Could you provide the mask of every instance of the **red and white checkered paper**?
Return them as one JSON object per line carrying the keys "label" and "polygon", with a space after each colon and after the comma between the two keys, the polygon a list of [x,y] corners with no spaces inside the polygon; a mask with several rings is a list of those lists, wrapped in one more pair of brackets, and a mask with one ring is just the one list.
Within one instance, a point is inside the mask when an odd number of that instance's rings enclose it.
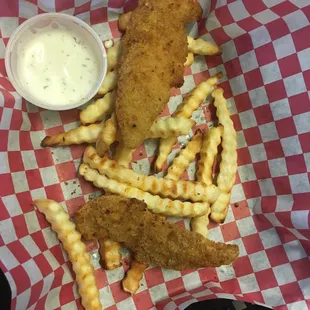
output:
{"label": "red and white checkered paper", "polygon": [[[220,84],[224,89],[238,136],[238,175],[232,194],[232,202],[225,224],[212,226],[209,237],[215,240],[238,244],[240,248],[240,258],[231,266],[196,270],[174,271],[151,267],[147,270],[138,293],[132,297],[121,289],[120,282],[128,268],[125,262],[121,268],[107,272],[100,268],[98,261],[97,244],[88,243],[103,305],[106,309],[183,309],[192,302],[213,298],[228,298],[266,304],[277,309],[310,309],[310,236],[309,225],[310,187],[309,183],[310,169],[310,2],[306,0],[211,0],[201,0],[205,16],[198,24],[189,26],[190,33],[215,42],[223,47],[223,56],[207,57],[197,56],[191,68],[186,68],[185,85],[177,90],[162,115],[170,114],[183,97],[193,86],[216,72],[222,71],[225,76]],[[85,145],[66,148],[41,149],[40,141],[45,136],[78,126],[78,111],[52,112],[37,108],[21,99],[7,79],[3,61],[5,47],[14,29],[27,18],[43,12],[57,11],[76,15],[91,24],[102,40],[121,37],[117,25],[118,15],[123,12],[124,0],[0,0],[0,234],[0,265],[9,281],[13,294],[13,309],[82,309],[70,264],[49,224],[39,212],[35,211],[31,203],[33,199],[45,197],[59,201],[71,215],[96,189],[76,174]],[[152,143],[136,150],[134,169],[149,173],[155,147]],[[206,103],[193,115],[198,127],[205,129],[215,120],[213,106]],[[192,164],[185,176],[191,178],[195,175]],[[130,9],[134,4],[126,1],[125,10]],[[188,227],[188,222],[179,222]]]}

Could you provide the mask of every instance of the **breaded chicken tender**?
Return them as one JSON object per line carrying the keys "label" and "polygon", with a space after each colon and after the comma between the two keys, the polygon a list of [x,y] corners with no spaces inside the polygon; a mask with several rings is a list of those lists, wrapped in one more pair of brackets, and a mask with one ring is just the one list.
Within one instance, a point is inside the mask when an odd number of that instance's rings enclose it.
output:
{"label": "breaded chicken tender", "polygon": [[184,65],[188,52],[187,38],[185,28],[185,24],[199,19],[202,11],[198,2],[191,0],[139,0],[138,6],[132,13],[126,29],[126,32],[121,41],[122,53],[117,71],[118,75],[118,84],[116,100],[116,114],[123,142],[127,148],[136,149],[148,135],[149,129],[168,101],[170,96],[170,88],[183,86]]}
{"label": "breaded chicken tender", "polygon": [[130,200],[115,195],[108,195],[90,201],[79,210],[74,216],[77,229],[86,240],[97,238],[110,238],[122,244],[133,252],[137,261],[144,264],[152,264],[175,270],[182,270],[186,268],[215,267],[232,263],[239,256],[239,250],[237,245],[227,245],[209,240],[197,233],[186,230],[175,224],[167,221],[165,217],[154,214],[148,210],[144,203],[135,199]]}

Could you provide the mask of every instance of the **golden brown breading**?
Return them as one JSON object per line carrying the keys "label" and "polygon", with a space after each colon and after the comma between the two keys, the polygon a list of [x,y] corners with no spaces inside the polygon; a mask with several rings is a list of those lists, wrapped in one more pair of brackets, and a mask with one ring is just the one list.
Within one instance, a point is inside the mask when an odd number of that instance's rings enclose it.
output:
{"label": "golden brown breading", "polygon": [[147,136],[149,129],[169,99],[171,87],[180,87],[183,83],[184,65],[188,52],[185,23],[197,20],[201,14],[201,6],[192,0],[140,0],[137,8],[133,11],[124,36],[121,41],[122,53],[118,69],[118,86],[116,102],[116,113],[121,133],[125,146],[133,149],[139,146]]}
{"label": "golden brown breading", "polygon": [[145,264],[153,264],[172,269],[178,270],[182,270],[186,268],[215,267],[232,263],[239,256],[239,251],[238,246],[219,243],[206,239],[199,234],[184,229],[173,223],[168,222],[165,217],[160,216],[148,211],[144,203],[133,199],[129,200],[119,196],[109,195],[90,201],[79,210],[75,215],[76,225],[77,229],[85,239],[102,238],[108,237],[116,241],[121,243],[135,253],[135,257],[138,262]]}

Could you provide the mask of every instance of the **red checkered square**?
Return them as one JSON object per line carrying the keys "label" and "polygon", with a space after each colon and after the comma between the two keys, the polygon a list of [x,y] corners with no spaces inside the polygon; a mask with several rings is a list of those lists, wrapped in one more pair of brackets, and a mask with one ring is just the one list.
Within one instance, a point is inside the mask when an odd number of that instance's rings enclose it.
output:
{"label": "red checkered square", "polygon": [[79,196],[71,199],[66,200],[66,204],[69,215],[71,216],[80,209],[80,208],[85,202],[84,198],[83,196]]}
{"label": "red checkered square", "polygon": [[292,192],[288,176],[281,176],[283,177],[278,177],[271,179],[273,180],[273,184],[275,188],[276,194],[279,195],[286,195],[291,193]]}
{"label": "red checkered square", "polygon": [[54,165],[54,163],[52,155],[52,150],[49,148],[43,148],[45,149],[40,149],[34,150],[36,158],[36,162],[37,162],[39,168],[42,168],[52,166]]}
{"label": "red checkered square", "polygon": [[[270,103],[276,101],[283,99],[287,97],[286,90],[284,85],[283,80],[281,80],[265,85],[266,90],[268,98]],[[276,90],[278,91],[275,91]]]}
{"label": "red checkered square", "polygon": [[57,12],[59,12],[64,11],[69,9],[74,8],[75,5],[74,0],[68,0],[64,1],[60,0],[54,0],[55,2],[56,13]]}
{"label": "red checkered square", "polygon": [[290,109],[293,115],[296,115],[304,113],[310,111],[310,103],[309,96],[306,92],[288,98],[289,101]]}
{"label": "red checkered square", "polygon": [[305,70],[307,71],[302,72],[304,80],[306,87],[306,88],[309,92],[310,88],[310,70]]}
{"label": "red checkered square", "polygon": [[217,17],[223,27],[224,26],[234,23],[234,21],[233,17],[232,17],[229,9],[228,6],[223,6],[219,8],[215,11],[216,18]]}
{"label": "red checkered square", "polygon": [[272,40],[276,40],[290,33],[290,31],[286,23],[283,19],[280,18],[267,24],[266,27],[269,33]]}
{"label": "red checkered square", "polygon": [[261,26],[261,24],[257,21],[251,17],[247,17],[247,18],[241,20],[237,22],[238,26],[239,26],[246,31],[249,32]]}
{"label": "red checkered square", "polygon": [[309,261],[308,257],[307,257],[300,260],[298,260],[291,262],[291,266],[298,281],[301,280],[308,278],[310,278],[310,270],[307,266],[309,265]]}
{"label": "red checkered square", "polygon": [[282,17],[299,9],[292,3],[287,1],[284,1],[272,7],[271,6],[271,10],[277,14],[278,15]]}
{"label": "red checkered square", "polygon": [[252,51],[254,48],[253,43],[251,37],[248,33],[245,34],[240,36],[234,39],[235,46],[238,54],[239,56],[248,52]]}
{"label": "red checkered square", "polygon": [[19,215],[12,217],[12,221],[15,229],[16,236],[20,239],[25,236],[28,235],[28,229],[27,225],[25,221],[25,217],[21,214],[22,215]]}
{"label": "red checkered square", "polygon": [[234,59],[228,61],[224,63],[226,74],[228,79],[231,79],[242,74],[242,70],[239,59],[238,58],[234,58]]}
{"label": "red checkered square", "polygon": [[297,133],[297,132],[295,124],[293,118],[289,117],[290,118],[286,118],[279,120],[275,122],[277,129],[279,137],[282,138],[290,137],[298,134]]}
{"label": "red checkered square", "polygon": [[247,88],[249,91],[257,88],[264,85],[264,84],[260,69],[258,68],[244,74],[245,81],[247,86]]}
{"label": "red checkered square", "polygon": [[42,253],[46,250],[48,249],[46,242],[43,235],[41,231],[37,231],[39,232],[36,232],[32,234],[31,235],[31,236],[35,243],[41,251]]}
{"label": "red checkered square", "polygon": [[28,183],[29,189],[31,190],[43,187],[43,183],[40,172],[38,169],[35,169],[31,170],[27,170],[25,171]]}
{"label": "red checkered square", "polygon": [[119,281],[114,283],[113,283],[109,285],[112,292],[112,294],[116,303],[120,302],[128,298],[129,296],[130,295],[126,292],[124,292]]}
{"label": "red checkered square", "polygon": [[0,130],[0,137],[1,135],[0,144],[0,151],[7,151],[8,145],[8,133],[9,133],[8,131]]}
{"label": "red checkered square", "polygon": [[103,23],[108,21],[107,18],[107,8],[105,7],[101,7],[103,8],[100,8],[93,10],[90,11],[90,23],[93,25],[100,23]]}
{"label": "red checkered square", "polygon": [[9,214],[7,209],[1,197],[0,203],[0,207],[2,211],[0,213],[0,221],[10,218],[10,214]]}
{"label": "red checkered square", "polygon": [[79,6],[80,7],[75,7],[74,14],[75,16],[86,12],[89,12],[91,8],[91,2],[89,1],[87,2],[86,3]]}
{"label": "red checkered square", "polygon": [[254,2],[250,0],[243,0],[243,3],[247,11],[252,15],[259,13],[263,11],[267,8],[265,4],[263,2],[257,1]]}
{"label": "red checkered square", "polygon": [[296,301],[296,296],[302,296],[302,293],[300,288],[297,282],[293,283],[291,283],[280,286],[280,289],[286,303],[291,303]]}
{"label": "red checkered square", "polygon": [[262,162],[253,163],[253,167],[257,178],[259,180],[271,178],[271,176],[269,168],[268,162],[264,161]]}
{"label": "red checkered square", "polygon": [[269,43],[255,49],[255,51],[258,63],[261,66],[266,65],[274,61],[275,61],[276,57],[275,51],[272,43]]}
{"label": "red checkered square", "polygon": [[281,145],[280,140],[274,140],[276,141],[272,141],[264,143],[264,146],[266,151],[267,157],[269,160],[273,159],[280,158],[284,157],[284,153]]}
{"label": "red checkered square", "polygon": [[261,196],[261,191],[259,185],[257,181],[252,181],[248,182],[242,183],[242,186],[245,194],[248,199],[251,198],[253,198]]}
{"label": "red checkered square", "polygon": [[182,277],[180,277],[166,282],[166,287],[170,297],[175,296],[184,292],[184,282]]}
{"label": "red checkered square", "polygon": [[119,30],[118,24],[118,20],[113,20],[115,21],[110,21],[109,24],[110,30],[112,35],[115,40],[115,38],[119,38],[123,35],[122,34]]}
{"label": "red checkered square", "polygon": [[275,277],[274,273],[272,269],[269,269],[261,271],[255,273],[256,279],[260,288],[260,290],[263,290],[278,286],[277,281]]}
{"label": "red checkered square", "polygon": [[221,231],[223,236],[224,241],[227,242],[240,238],[240,235],[236,222],[229,222],[231,223],[226,223],[220,226]]}
{"label": "red checkered square", "polygon": [[146,309],[151,309],[153,306],[153,302],[151,298],[150,294],[148,291],[144,291],[137,294],[133,295],[133,300],[137,309],[141,309],[145,308]]}
{"label": "red checkered square", "polygon": [[18,0],[13,0],[8,2],[7,0],[0,0],[0,5],[1,9],[0,13],[0,17],[14,17],[18,16],[19,12],[19,4]]}
{"label": "red checkered square", "polygon": [[235,130],[238,131],[242,130],[242,127],[239,115],[237,114],[233,114],[235,115],[231,115],[231,118],[233,122]]}
{"label": "red checkered square", "polygon": [[12,152],[8,152],[8,158],[10,169],[11,172],[15,172],[22,171],[24,170],[24,166],[21,154],[19,151],[10,151]]}
{"label": "red checkered square", "polygon": [[61,301],[61,304],[64,305],[70,302],[75,299],[74,297],[74,293],[73,286],[76,284],[73,282],[71,282],[61,286],[61,288],[60,292],[59,297]]}
{"label": "red checkered square", "polygon": [[8,249],[12,252],[10,253],[14,253],[15,258],[17,259],[20,264],[22,264],[30,259],[31,259],[31,257],[28,252],[20,242],[21,241],[14,241],[14,242],[7,244]]}
{"label": "red checkered square", "polygon": [[221,282],[221,285],[224,291],[228,293],[235,294],[242,294],[242,292],[238,281],[235,277],[234,279],[232,279],[224,281]]}
{"label": "red checkered square", "polygon": [[69,180],[76,178],[76,169],[73,161],[69,162],[67,162],[59,164],[56,165],[57,174],[60,182],[66,181]]}
{"label": "red checkered square", "polygon": [[266,253],[267,255],[271,266],[273,267],[288,263],[289,261],[285,251],[282,245],[281,245],[268,249],[266,249]]}
{"label": "red checkered square", "polygon": [[303,28],[298,30],[291,34],[294,42],[295,48],[297,52],[303,50],[307,48],[309,48],[310,45],[308,41],[306,40],[305,39],[310,30],[310,26],[307,26]]}
{"label": "red checkered square", "polygon": [[262,212],[264,213],[268,213],[275,212],[277,204],[277,197],[273,196],[266,196],[261,198],[261,204]]}
{"label": "red checkered square", "polygon": [[297,54],[293,54],[291,55],[278,60],[279,65],[282,77],[283,78],[296,74],[302,71],[300,65]]}
{"label": "red checkered square", "polygon": [[[248,93],[244,93],[239,95],[238,95],[234,97],[235,102],[236,106],[237,109],[239,113],[248,110],[252,109],[252,104]],[[241,70],[241,67],[240,68]]]}
{"label": "red checkered square", "polygon": [[28,305],[27,304],[27,308],[28,308],[34,305],[38,301],[40,296],[42,292],[43,286],[43,282],[42,280],[40,281],[34,285],[33,286],[31,290],[31,293]]}
{"label": "red checkered square", "polygon": [[241,257],[232,264],[235,271],[236,277],[240,277],[254,273],[253,272],[253,268],[250,261],[248,256],[244,256],[242,257]]}
{"label": "red checkered square", "polygon": [[266,105],[258,107],[254,109],[253,109],[255,114],[256,120],[258,124],[259,125],[260,125],[272,122],[273,120],[273,116],[270,107],[270,105]]}
{"label": "red checkered square", "polygon": [[43,126],[42,120],[39,113],[28,113],[29,120],[31,125],[31,130],[35,131],[39,130],[43,130],[44,127]]}
{"label": "red checkered square", "polygon": [[248,148],[242,148],[237,150],[238,156],[238,166],[246,165],[252,163],[251,157],[249,152]]}
{"label": "red checkered square", "polygon": [[64,197],[63,193],[61,189],[61,185],[59,184],[55,184],[53,185],[47,186],[44,188],[46,193],[46,197],[49,199],[52,199],[56,201],[60,202],[64,201]]}
{"label": "red checkered square", "polygon": [[258,144],[262,143],[262,138],[258,127],[253,127],[251,128],[243,130],[245,138],[249,146]]}
{"label": "red checkered square", "polygon": [[246,250],[247,254],[250,254],[258,252],[264,250],[264,248],[260,238],[258,234],[251,234],[253,235],[246,236],[242,238],[243,243]]}
{"label": "red checkered square", "polygon": [[147,269],[144,273],[145,279],[148,286],[150,288],[164,282],[164,280],[161,268],[157,267],[153,267],[155,268]]}
{"label": "red checkered square", "polygon": [[16,287],[16,291],[17,295],[21,294],[30,287],[30,281],[29,276],[26,272],[22,265],[20,265],[14,268],[15,269],[10,270],[11,275],[13,278],[14,279],[19,279],[18,284]]}
{"label": "red checkered square", "polygon": [[20,150],[33,150],[33,147],[30,135],[30,132],[24,131],[20,131],[19,134]]}
{"label": "red checkered square", "polygon": [[211,281],[215,282],[219,282],[219,279],[216,270],[213,268],[205,268],[203,269],[199,269],[198,272],[199,275],[202,283],[205,283]]}
{"label": "red checkered square", "polygon": [[261,232],[269,229],[273,227],[273,226],[267,218],[262,214],[256,214],[253,216],[253,220],[256,228],[258,232]]}
{"label": "red checkered square", "polygon": [[241,201],[232,205],[232,210],[235,220],[239,220],[240,219],[245,218],[251,215],[250,213],[250,209],[249,208],[246,200],[242,201]]}
{"label": "red checkered square", "polygon": [[299,154],[301,155],[297,155],[286,157],[286,162],[289,175],[297,174],[299,173],[303,173],[306,171],[307,171],[305,160],[303,154]]}

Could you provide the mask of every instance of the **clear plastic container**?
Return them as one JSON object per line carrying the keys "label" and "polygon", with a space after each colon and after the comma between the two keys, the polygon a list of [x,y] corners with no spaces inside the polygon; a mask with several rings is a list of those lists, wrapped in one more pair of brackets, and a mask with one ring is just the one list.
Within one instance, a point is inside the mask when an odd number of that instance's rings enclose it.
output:
{"label": "clear plastic container", "polygon": [[[35,105],[50,110],[67,110],[81,106],[87,102],[96,95],[102,83],[107,71],[107,58],[105,49],[99,37],[90,26],[81,20],[70,15],[59,13],[44,13],[36,16],[27,20],[17,28],[11,37],[8,43],[5,54],[5,66],[9,79],[16,90],[23,98]],[[42,96],[36,95],[34,89],[36,86],[25,86],[25,80],[22,76],[19,66],[21,54],[21,45],[23,41],[27,42],[28,36],[34,35],[37,31],[41,32],[47,27],[53,27],[53,25],[59,25],[65,29],[75,39],[74,34],[83,39],[83,45],[87,49],[91,49],[93,58],[93,64],[97,63],[95,73],[88,81],[87,93],[84,94],[82,88],[77,88],[82,94],[75,95],[75,99],[66,101],[59,105],[52,97],[57,98],[57,96],[47,96],[43,100]],[[66,93],[69,98],[71,93]],[[27,69],[23,70],[28,74]],[[62,66],[60,61],[58,65]],[[68,70],[64,67],[64,71]],[[57,93],[59,99],[60,94]]]}

